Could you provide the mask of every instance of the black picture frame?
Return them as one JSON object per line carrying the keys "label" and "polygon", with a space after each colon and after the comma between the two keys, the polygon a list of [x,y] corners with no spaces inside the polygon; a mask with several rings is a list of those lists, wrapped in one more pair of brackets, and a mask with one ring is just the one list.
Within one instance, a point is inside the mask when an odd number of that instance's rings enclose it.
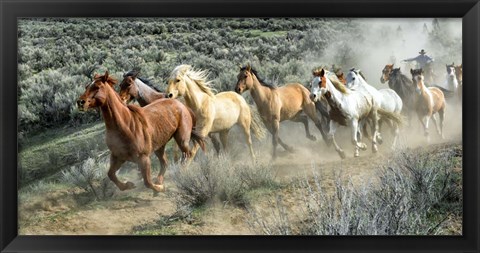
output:
{"label": "black picture frame", "polygon": [[[215,0],[144,0],[140,1],[128,0],[114,1],[66,0],[0,0],[1,35],[0,92],[1,96],[0,131],[0,194],[1,198],[0,219],[0,252],[182,252],[192,251],[217,252],[234,251],[317,252],[479,252],[479,205],[480,182],[478,166],[479,162],[479,128],[480,40],[480,3],[476,0],[336,0],[285,0],[231,0],[227,1]],[[354,236],[215,236],[157,236],[153,237],[137,236],[17,236],[17,96],[12,94],[17,94],[17,19],[21,17],[378,17],[382,18],[395,17],[463,17],[463,61],[464,71],[463,114],[463,193],[464,199],[463,236]]]}

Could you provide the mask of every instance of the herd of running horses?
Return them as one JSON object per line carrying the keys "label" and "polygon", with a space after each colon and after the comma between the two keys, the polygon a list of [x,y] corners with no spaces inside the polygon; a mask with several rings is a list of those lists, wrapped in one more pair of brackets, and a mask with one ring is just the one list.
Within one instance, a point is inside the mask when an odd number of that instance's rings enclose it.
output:
{"label": "herd of running horses", "polygon": [[[173,70],[168,80],[168,88],[164,93],[157,90],[145,79],[138,76],[138,72],[131,71],[123,76],[119,92],[114,91],[118,81],[106,71],[103,75],[95,74],[92,82],[86,85],[85,91],[77,101],[79,111],[86,111],[92,108],[99,108],[102,113],[106,128],[106,143],[111,152],[108,176],[121,191],[136,187],[132,182],[121,182],[115,174],[126,161],[134,162],[139,166],[145,186],[156,192],[164,191],[164,174],[167,168],[166,143],[173,138],[181,152],[183,165],[188,166],[200,147],[205,153],[205,139],[208,135],[218,153],[221,144],[225,150],[228,146],[228,132],[236,124],[242,129],[252,160],[256,160],[252,145],[251,132],[258,138],[264,136],[264,127],[272,134],[273,158],[277,157],[276,148],[279,143],[285,150],[292,152],[293,148],[285,143],[279,136],[280,121],[288,120],[304,123],[307,138],[315,142],[315,136],[311,134],[308,125],[308,117],[312,120],[328,146],[333,145],[341,157],[345,159],[345,153],[334,139],[336,129],[341,125],[351,127],[351,140],[354,146],[354,157],[359,156],[359,150],[365,150],[368,146],[361,141],[363,136],[371,140],[373,153],[378,151],[377,143],[382,144],[381,125],[388,124],[394,136],[391,148],[395,147],[404,116],[409,120],[415,113],[423,125],[425,136],[429,140],[429,121],[432,120],[441,138],[443,138],[443,125],[447,99],[461,102],[462,66],[447,65],[446,84],[448,88],[435,87],[431,83],[429,88],[425,83],[422,69],[410,69],[411,79],[390,63],[382,70],[381,83],[388,82],[389,88],[378,90],[368,83],[361,72],[353,67],[347,74],[330,71],[325,68],[315,68],[309,90],[301,83],[292,83],[277,87],[266,83],[250,65],[241,67],[233,91],[215,92],[205,70],[197,70],[189,65],[180,65]],[[150,156],[153,152],[159,158],[161,168],[156,179],[152,179]],[[241,94],[249,90],[257,108],[248,104]],[[140,106],[129,102],[137,100]],[[219,133],[220,142],[216,138],[215,133]],[[184,103],[177,99],[182,96]],[[436,113],[440,116],[437,124]]]}

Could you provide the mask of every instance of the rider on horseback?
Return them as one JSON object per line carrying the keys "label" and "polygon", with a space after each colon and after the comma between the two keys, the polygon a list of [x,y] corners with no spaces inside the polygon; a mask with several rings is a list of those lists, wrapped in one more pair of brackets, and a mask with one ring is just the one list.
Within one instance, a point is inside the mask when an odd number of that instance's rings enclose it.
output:
{"label": "rider on horseback", "polygon": [[416,61],[417,63],[417,68],[420,68],[424,70],[426,82],[427,80],[430,85],[433,81],[433,69],[431,65],[434,61],[435,60],[427,55],[426,56],[426,52],[423,48],[419,53],[419,55],[413,58],[405,59],[401,61],[403,62],[407,62]]}

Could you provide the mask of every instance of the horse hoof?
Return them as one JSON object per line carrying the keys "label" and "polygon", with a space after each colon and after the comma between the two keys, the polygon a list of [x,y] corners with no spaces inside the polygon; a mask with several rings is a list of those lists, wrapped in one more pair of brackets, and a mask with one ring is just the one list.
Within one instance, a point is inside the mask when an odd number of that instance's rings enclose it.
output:
{"label": "horse hoof", "polygon": [[339,156],[340,154],[341,159],[345,159],[346,157],[345,152],[343,151],[339,151]]}
{"label": "horse hoof", "polygon": [[290,153],[294,153],[295,150],[291,147],[287,146],[285,150]]}
{"label": "horse hoof", "polygon": [[360,146],[360,149],[363,151],[367,150],[367,145],[362,143]]}
{"label": "horse hoof", "polygon": [[158,185],[154,184],[153,187],[154,192],[160,193],[158,192],[165,192],[165,190],[166,190],[164,185]]}
{"label": "horse hoof", "polygon": [[306,137],[308,138],[308,139],[312,141],[316,141],[317,139],[314,135],[310,135]]}
{"label": "horse hoof", "polygon": [[129,181],[128,182],[127,181],[125,185],[125,189],[122,190],[127,190],[134,189],[136,188],[135,184]]}
{"label": "horse hoof", "polygon": [[383,145],[383,139],[380,137],[381,138],[377,137],[377,143],[381,145],[382,143]]}
{"label": "horse hoof", "polygon": [[372,147],[372,151],[373,153],[377,153],[378,151],[378,149],[376,145]]}

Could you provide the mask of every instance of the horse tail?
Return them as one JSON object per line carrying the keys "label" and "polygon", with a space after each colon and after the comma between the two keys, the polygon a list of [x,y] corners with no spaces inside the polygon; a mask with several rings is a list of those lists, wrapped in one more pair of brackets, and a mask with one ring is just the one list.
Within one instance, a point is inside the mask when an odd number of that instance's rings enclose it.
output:
{"label": "horse tail", "polygon": [[404,124],[404,120],[403,116],[399,113],[398,113],[387,111],[381,108],[379,108],[378,107],[377,112],[380,116],[382,118],[393,122],[399,126],[401,126]]}
{"label": "horse tail", "polygon": [[257,108],[255,106],[251,105],[249,105],[250,109],[251,121],[250,128],[253,132],[256,138],[260,140],[265,138],[266,134],[266,130],[263,124],[263,122]]}
{"label": "horse tail", "polygon": [[192,142],[199,144],[201,148],[204,152],[206,152],[205,145],[205,138],[196,131],[194,130],[192,130],[190,139],[191,137]]}

